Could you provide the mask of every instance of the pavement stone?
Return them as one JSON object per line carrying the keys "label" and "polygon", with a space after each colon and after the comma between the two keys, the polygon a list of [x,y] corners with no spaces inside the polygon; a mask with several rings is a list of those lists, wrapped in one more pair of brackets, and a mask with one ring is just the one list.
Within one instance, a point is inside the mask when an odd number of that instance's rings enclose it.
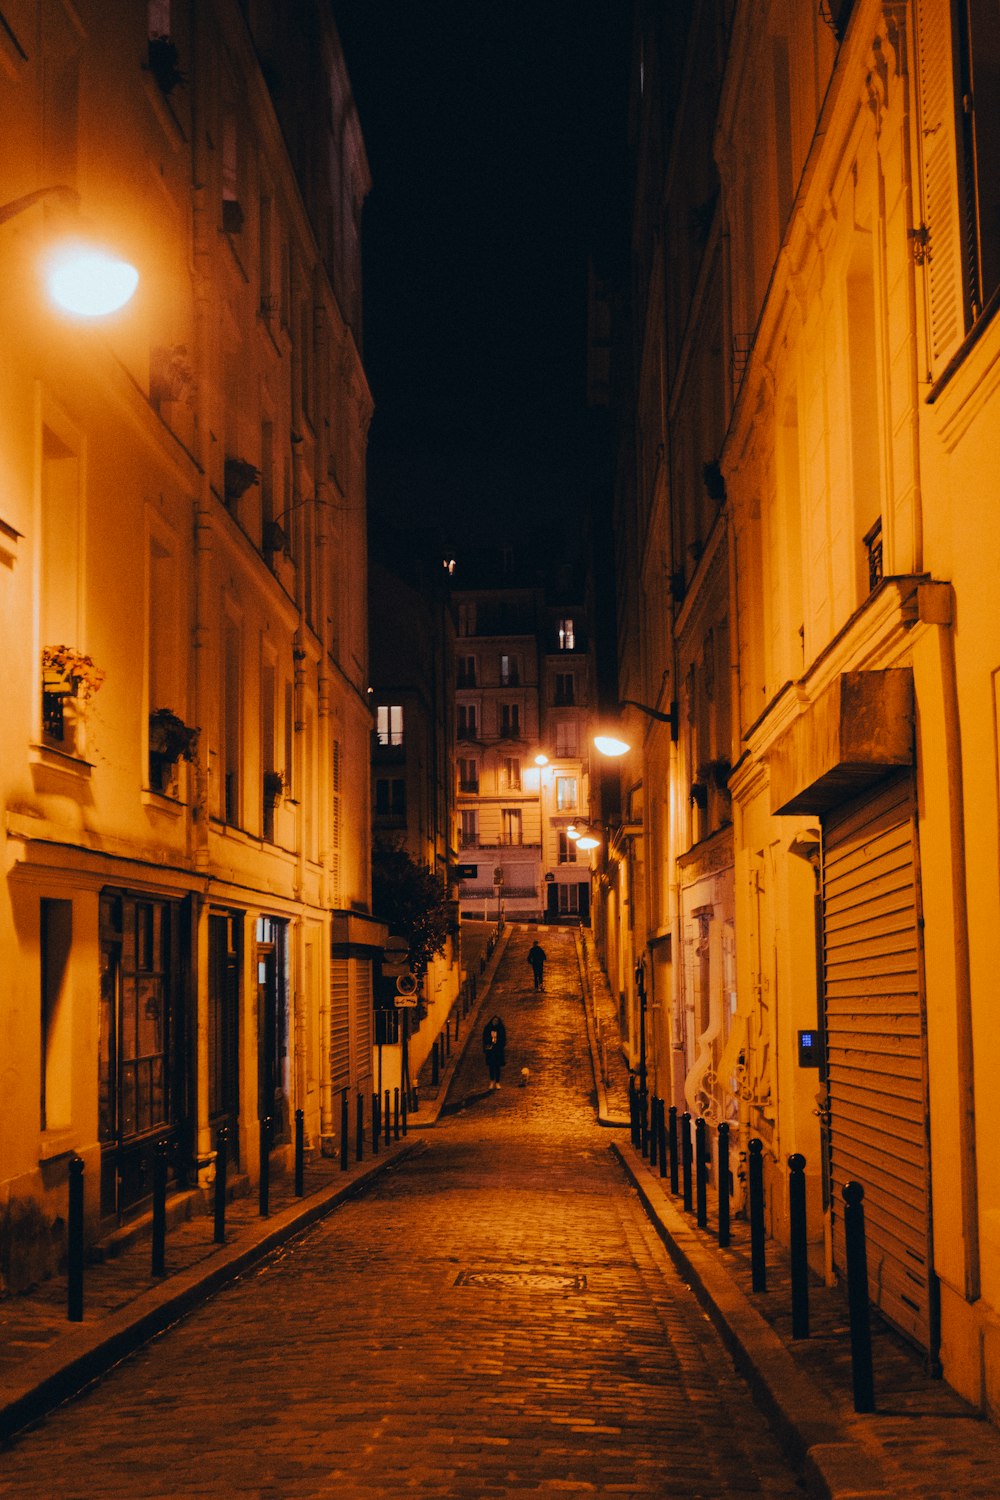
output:
{"label": "pavement stone", "polygon": [[[813,1339],[791,1341],[787,1270],[780,1247],[768,1245],[768,1294],[751,1293],[746,1226],[737,1220],[725,1252],[685,1214],[620,1126],[626,1123],[628,1071],[617,1045],[617,1010],[585,933],[545,928],[550,961],[544,993],[534,994],[525,958],[535,928],[507,927],[458,1030],[436,1089],[420,1079],[421,1106],[406,1140],[342,1174],[336,1161],[309,1164],[304,1201],[274,1183],[270,1219],[258,1219],[255,1198],[233,1205],[227,1246],[211,1246],[211,1221],[197,1217],[170,1230],[167,1277],[152,1281],[147,1244],[88,1270],[86,1322],[66,1324],[62,1281],[0,1303],[0,1434],[7,1437],[132,1352],[105,1380],[0,1453],[0,1495],[55,1497],[221,1495],[301,1497],[434,1496],[711,1496],[939,1497],[956,1488],[977,1500],[1000,1497],[1000,1435],[943,1384],[926,1378],[913,1351],[875,1320],[876,1414],[852,1412],[845,1309],[838,1288],[812,1288]],[[478,1037],[487,1006],[507,1019],[510,1042],[503,1090],[490,1094]],[[772,1426],[759,1421],[743,1378]]]}

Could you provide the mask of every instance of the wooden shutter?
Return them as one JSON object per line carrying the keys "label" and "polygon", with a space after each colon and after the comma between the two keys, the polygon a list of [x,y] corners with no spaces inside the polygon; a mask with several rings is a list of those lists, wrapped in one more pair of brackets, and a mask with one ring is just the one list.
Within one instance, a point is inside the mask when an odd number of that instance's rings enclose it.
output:
{"label": "wooden shutter", "polygon": [[914,799],[910,774],[823,820],[824,982],[830,1116],[833,1251],[836,1270],[845,1272],[842,1186],[853,1179],[864,1186],[870,1297],[886,1318],[922,1348],[933,1350],[936,1323],[931,1254],[931,1216],[925,1014],[921,963]]}
{"label": "wooden shutter", "polygon": [[929,358],[932,377],[940,373],[964,336],[966,311],[961,266],[961,207],[959,187],[959,161],[956,125],[958,96],[953,6],[941,0],[918,0],[917,23],[919,96],[918,109],[921,163],[922,218],[929,235],[925,255]]}

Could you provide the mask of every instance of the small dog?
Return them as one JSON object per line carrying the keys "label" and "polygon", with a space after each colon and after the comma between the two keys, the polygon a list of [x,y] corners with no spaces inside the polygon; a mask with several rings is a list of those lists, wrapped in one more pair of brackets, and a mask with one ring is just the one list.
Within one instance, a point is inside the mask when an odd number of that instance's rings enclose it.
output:
{"label": "small dog", "polygon": [[530,1074],[529,1068],[526,1066],[521,1068],[520,1083],[520,1087],[525,1087],[528,1082]]}

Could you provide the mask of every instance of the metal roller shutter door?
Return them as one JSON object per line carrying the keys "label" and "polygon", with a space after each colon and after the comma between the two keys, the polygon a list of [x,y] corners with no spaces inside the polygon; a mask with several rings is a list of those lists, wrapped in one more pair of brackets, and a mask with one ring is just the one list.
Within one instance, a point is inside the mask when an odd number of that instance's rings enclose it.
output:
{"label": "metal roller shutter door", "polygon": [[350,1007],[349,963],[347,958],[334,958],[331,962],[330,1024],[329,1041],[331,1086],[336,1092],[350,1085],[350,1032],[351,1028]]}
{"label": "metal roller shutter door", "polygon": [[909,774],[874,795],[836,811],[824,820],[823,862],[825,1007],[830,1118],[833,1254],[836,1270],[845,1272],[842,1186],[851,1179],[864,1185],[870,1298],[888,1320],[926,1351],[935,1352],[936,1312],[932,1271],[925,1015],[919,933],[919,896],[913,787]]}

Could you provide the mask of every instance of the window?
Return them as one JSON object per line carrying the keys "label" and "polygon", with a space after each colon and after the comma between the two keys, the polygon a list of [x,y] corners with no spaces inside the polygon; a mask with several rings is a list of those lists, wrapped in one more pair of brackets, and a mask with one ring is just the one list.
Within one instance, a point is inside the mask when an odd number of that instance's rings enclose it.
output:
{"label": "window", "polygon": [[502,762],[501,769],[502,790],[521,790],[521,762],[519,757],[505,757]]}
{"label": "window", "polygon": [[375,783],[375,811],[378,816],[406,819],[406,783],[403,777],[377,777]]}
{"label": "window", "polygon": [[555,696],[554,700],[556,706],[566,706],[573,705],[575,701],[574,684],[574,673],[557,673],[555,677]]}
{"label": "window", "polygon": [[571,651],[575,649],[575,637],[573,618],[565,617],[558,620],[557,630],[559,650]]}
{"label": "window", "polygon": [[457,705],[457,736],[459,740],[468,740],[477,738],[477,714],[475,705]]}
{"label": "window", "polygon": [[559,849],[558,860],[559,864],[576,862],[577,858],[576,842],[570,839],[565,831],[559,831]]}
{"label": "window", "polygon": [[479,793],[479,772],[478,763],[475,758],[459,758],[458,762],[459,776],[459,791],[466,793]]}
{"label": "window", "polygon": [[520,809],[503,809],[501,813],[502,835],[502,843],[506,845],[522,845],[522,815]]}
{"label": "window", "polygon": [[376,723],[377,741],[380,746],[403,746],[403,707],[399,705],[378,705],[377,710]]}
{"label": "window", "polygon": [[509,686],[518,685],[520,681],[519,661],[516,657],[501,653],[500,660],[500,682],[502,686]]}
{"label": "window", "polygon": [[570,811],[577,808],[577,778],[568,776],[556,776],[556,794],[557,810],[562,811]]}
{"label": "window", "polygon": [[478,844],[478,812],[474,809],[463,809],[460,814],[460,843],[463,848]]}
{"label": "window", "polygon": [[1000,178],[995,168],[1000,148],[1000,29],[997,25],[996,0],[966,0],[965,15],[967,30],[960,101],[969,223],[966,229],[969,286],[968,292],[971,320],[975,321],[1000,285]]}
{"label": "window", "polygon": [[500,728],[499,732],[501,738],[518,738],[520,734],[519,704],[501,704],[500,709]]}
{"label": "window", "polygon": [[561,884],[557,886],[558,895],[557,900],[557,908],[560,915],[578,915],[580,910],[580,902],[579,897],[580,887],[576,885],[567,885]]}
{"label": "window", "polygon": [[470,688],[476,686],[476,657],[471,655],[459,657],[457,665],[457,686],[461,688]]}
{"label": "window", "polygon": [[457,634],[462,637],[472,636],[476,634],[476,605],[472,603],[460,603],[458,607]]}
{"label": "window", "polygon": [[578,752],[578,727],[575,721],[563,721],[556,724],[556,755],[561,756],[576,756]]}

